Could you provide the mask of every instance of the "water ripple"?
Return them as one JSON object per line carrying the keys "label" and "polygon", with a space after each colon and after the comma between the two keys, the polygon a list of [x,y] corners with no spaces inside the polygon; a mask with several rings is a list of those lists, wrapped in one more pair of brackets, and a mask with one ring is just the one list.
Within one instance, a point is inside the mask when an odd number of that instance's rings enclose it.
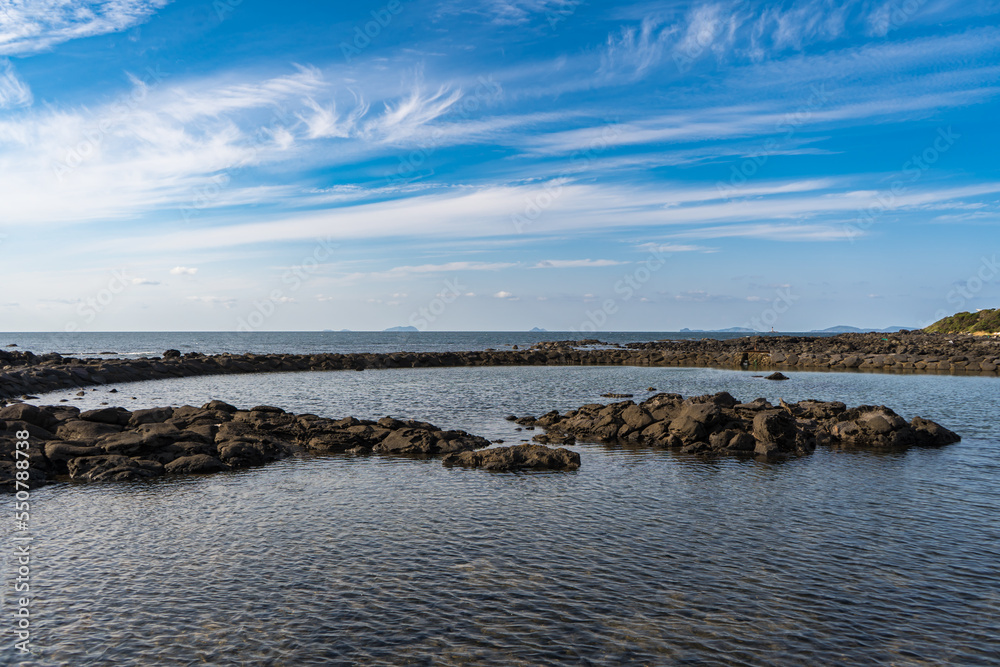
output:
{"label": "water ripple", "polygon": [[[270,403],[327,415],[410,416],[509,440],[526,437],[502,416],[574,407],[605,391],[652,387],[694,395],[726,389],[741,397],[819,398],[891,405],[907,417],[918,413],[943,422],[967,437],[950,448],[886,455],[828,451],[781,464],[731,460],[710,461],[647,450],[579,444],[583,466],[572,474],[492,474],[418,461],[338,456],[284,461],[262,468],[202,478],[162,479],[152,483],[54,486],[35,491],[36,640],[42,665],[148,665],[551,664],[886,665],[995,664],[1000,625],[1000,493],[996,484],[1000,461],[992,416],[997,413],[996,379],[798,374],[778,389],[742,374],[700,369],[454,369],[293,375],[192,379],[121,386],[126,407],[222,399],[243,404]],[[110,395],[90,393],[81,404],[98,403]]]}

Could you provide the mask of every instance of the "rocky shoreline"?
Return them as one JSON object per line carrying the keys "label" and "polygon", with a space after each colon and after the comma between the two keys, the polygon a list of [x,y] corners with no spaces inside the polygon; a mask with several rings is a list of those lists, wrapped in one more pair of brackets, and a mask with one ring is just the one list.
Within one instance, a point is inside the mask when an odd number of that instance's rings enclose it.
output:
{"label": "rocky shoreline", "polygon": [[421,458],[443,457],[444,464],[508,471],[530,469],[570,469],[580,466],[578,453],[529,444],[491,449],[486,456],[464,456],[492,444],[487,440],[460,430],[445,430],[425,422],[387,417],[374,421],[353,418],[331,419],[309,414],[295,415],[273,406],[259,406],[244,411],[218,400],[201,406],[162,407],[133,411],[111,407],[83,412],[72,406],[35,406],[19,402],[0,409],[0,490],[14,491],[18,461],[27,461],[28,482],[33,489],[50,481],[69,480],[81,482],[132,481],[177,474],[206,474],[257,466],[293,456],[344,453],[358,455],[380,454]]}
{"label": "rocky shoreline", "polygon": [[675,450],[686,454],[751,456],[781,458],[811,454],[818,446],[857,450],[899,451],[914,447],[939,447],[960,441],[960,436],[936,423],[918,416],[908,422],[886,406],[863,406],[848,408],[844,403],[809,400],[775,406],[762,398],[744,404],[725,391],[717,394],[686,398],[678,394],[660,393],[640,403],[629,401],[607,404],[589,404],[563,414],[553,411],[538,418],[509,416],[508,419],[524,426],[544,428],[546,432],[533,437],[536,442],[552,444],[573,444],[577,438],[609,444],[628,444]]}
{"label": "rocky shoreline", "polygon": [[845,334],[829,337],[756,336],[724,340],[704,339],[606,345],[597,340],[546,342],[524,349],[494,349],[458,352],[413,352],[293,355],[289,354],[208,355],[167,350],[161,357],[130,359],[85,359],[18,351],[0,351],[0,400],[53,391],[147,380],[209,375],[297,371],[323,371],[404,368],[539,365],[625,365],[670,367],[712,367],[757,370],[821,370],[998,375],[1000,364],[1000,340],[978,336],[902,332],[893,334]]}

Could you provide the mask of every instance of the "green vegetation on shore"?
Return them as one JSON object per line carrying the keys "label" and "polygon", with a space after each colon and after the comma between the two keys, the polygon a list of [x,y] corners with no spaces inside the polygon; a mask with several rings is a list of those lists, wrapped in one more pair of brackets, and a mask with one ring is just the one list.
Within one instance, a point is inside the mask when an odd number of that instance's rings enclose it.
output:
{"label": "green vegetation on shore", "polygon": [[925,328],[925,331],[939,333],[995,333],[1000,332],[1000,308],[977,311],[973,313],[963,312],[944,318]]}

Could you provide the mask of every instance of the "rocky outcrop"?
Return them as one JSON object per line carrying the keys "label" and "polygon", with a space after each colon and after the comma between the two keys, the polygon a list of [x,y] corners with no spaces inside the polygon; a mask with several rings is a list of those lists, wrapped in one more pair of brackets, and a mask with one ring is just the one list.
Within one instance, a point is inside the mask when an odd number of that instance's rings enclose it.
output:
{"label": "rocky outcrop", "polygon": [[580,467],[580,457],[578,453],[562,448],[554,449],[540,445],[522,444],[517,446],[500,447],[475,451],[465,451],[448,454],[443,460],[443,465],[486,469],[492,471],[547,470],[572,470]]}
{"label": "rocky outcrop", "polygon": [[31,352],[0,350],[0,399],[50,391],[106,385],[144,380],[209,375],[265,372],[354,370],[423,367],[558,365],[704,366],[765,370],[839,370],[891,372],[923,372],[997,375],[1000,367],[1000,339],[979,336],[902,332],[891,334],[845,334],[829,337],[755,336],[731,339],[672,340],[618,345],[591,340],[538,343],[527,349],[494,349],[454,352],[411,352],[332,354],[207,355],[167,350],[162,356],[136,359],[81,359],[54,354],[36,355]]}
{"label": "rocky outcrop", "polygon": [[547,433],[534,439],[546,442],[563,442],[565,438],[612,443],[628,443],[674,450],[691,454],[752,456],[779,458],[809,454],[819,445],[850,449],[898,450],[914,447],[937,447],[957,442],[961,437],[937,423],[918,417],[908,422],[885,406],[862,406],[850,409],[842,402],[803,401],[791,404],[781,401],[777,407],[762,398],[743,404],[727,392],[688,398],[676,394],[660,393],[640,403],[629,401],[607,404],[588,404],[564,414],[551,412],[541,417],[514,418],[517,423],[542,427]]}
{"label": "rocky outcrop", "polygon": [[339,453],[403,455],[425,457],[464,452],[489,446],[488,440],[462,431],[441,429],[426,422],[385,418],[376,422],[351,418],[336,420],[309,414],[295,415],[273,406],[258,406],[245,411],[217,400],[199,407],[186,406],[130,411],[118,407],[81,412],[73,407],[16,404],[0,409],[0,490],[14,490],[16,434],[27,432],[30,482],[33,488],[60,477],[87,482],[138,480],[173,474],[206,474],[260,465],[294,455]]}

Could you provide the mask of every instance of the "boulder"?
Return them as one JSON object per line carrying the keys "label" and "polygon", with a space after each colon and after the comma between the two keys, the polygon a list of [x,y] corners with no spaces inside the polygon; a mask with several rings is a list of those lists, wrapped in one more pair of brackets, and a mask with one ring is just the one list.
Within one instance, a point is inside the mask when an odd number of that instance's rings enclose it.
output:
{"label": "boulder", "polygon": [[796,451],[796,438],[797,430],[795,418],[788,412],[784,410],[771,410],[758,413],[754,418],[752,428],[752,434],[756,443],[755,452],[764,455],[790,454]]}
{"label": "boulder", "polygon": [[169,474],[208,474],[228,470],[231,468],[215,457],[204,454],[195,454],[175,459],[164,466],[165,472]]}
{"label": "boulder", "polygon": [[13,421],[21,421],[41,427],[45,429],[49,430],[57,424],[58,420],[49,412],[33,405],[22,403],[16,403],[2,408],[0,408],[0,420]]}
{"label": "boulder", "polygon": [[93,446],[85,446],[69,442],[59,441],[54,441],[45,443],[44,452],[55,474],[68,474],[68,461],[76,458],[101,455],[106,453],[103,449]]}
{"label": "boulder", "polygon": [[217,448],[220,459],[231,467],[238,468],[260,465],[286,457],[291,454],[291,448],[287,443],[264,436],[255,438],[245,437],[238,440],[228,440],[217,442]]}
{"label": "boulder", "polygon": [[430,432],[422,429],[404,428],[393,431],[373,449],[377,453],[410,454],[421,454],[428,455],[434,453],[437,448],[437,441]]}
{"label": "boulder", "polygon": [[654,422],[653,418],[646,410],[639,406],[634,404],[627,407],[621,414],[621,420],[629,431],[640,431]]}
{"label": "boulder", "polygon": [[83,412],[79,415],[79,419],[94,422],[113,425],[124,426],[129,423],[132,413],[123,408],[115,407],[109,407]]}
{"label": "boulder", "polygon": [[704,440],[707,436],[711,427],[721,416],[721,409],[715,403],[685,403],[678,416],[671,420],[669,429],[670,433],[678,437],[683,443],[688,444]]}
{"label": "boulder", "polygon": [[127,426],[134,427],[145,424],[154,423],[163,423],[172,418],[173,414],[173,409],[169,407],[159,407],[157,408],[145,409],[137,410],[131,413]]}
{"label": "boulder", "polygon": [[235,413],[238,409],[234,406],[220,400],[212,400],[202,406],[202,410],[207,410],[231,413]]}
{"label": "boulder", "polygon": [[122,426],[95,421],[73,420],[59,424],[55,434],[59,439],[92,443],[107,435],[122,432]]}
{"label": "boulder", "polygon": [[936,423],[918,416],[913,418],[909,424],[913,432],[914,438],[914,445],[922,447],[938,447],[954,443],[962,440],[959,435]]}
{"label": "boulder", "polygon": [[117,455],[102,455],[74,458],[68,462],[68,469],[71,479],[94,482],[99,481],[130,481],[155,477],[163,474],[164,470],[162,465],[153,461],[138,459]]}

